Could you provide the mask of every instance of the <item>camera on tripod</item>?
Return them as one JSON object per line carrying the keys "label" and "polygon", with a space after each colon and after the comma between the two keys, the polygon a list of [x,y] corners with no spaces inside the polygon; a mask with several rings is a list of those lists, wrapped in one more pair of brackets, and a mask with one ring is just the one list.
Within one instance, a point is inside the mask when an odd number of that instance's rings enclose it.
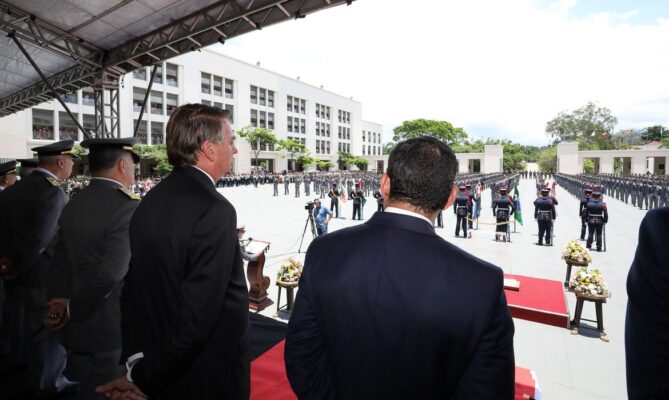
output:
{"label": "camera on tripod", "polygon": [[307,202],[305,205],[304,209],[309,211],[309,212],[313,211],[314,207],[315,207],[314,202]]}

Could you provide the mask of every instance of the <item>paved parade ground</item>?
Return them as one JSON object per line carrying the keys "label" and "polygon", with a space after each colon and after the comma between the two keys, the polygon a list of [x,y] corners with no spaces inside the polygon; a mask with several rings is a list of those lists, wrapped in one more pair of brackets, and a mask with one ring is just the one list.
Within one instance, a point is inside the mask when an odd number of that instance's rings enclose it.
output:
{"label": "paved parade ground", "polygon": [[[646,212],[606,196],[609,213],[609,223],[607,227],[607,252],[592,252],[592,267],[601,269],[612,295],[603,308],[604,326],[610,342],[600,341],[595,322],[582,321],[580,335],[571,335],[571,330],[515,318],[515,345],[516,365],[534,370],[545,399],[626,399],[624,344],[624,324],[627,299],[626,290],[626,278],[636,249],[639,224]],[[525,226],[518,225],[510,243],[494,242],[494,226],[480,224],[479,230],[472,230],[472,239],[454,238],[455,217],[451,208],[443,213],[445,228],[435,230],[444,239],[483,259],[499,266],[507,273],[563,281],[567,269],[560,257],[562,249],[569,240],[578,239],[580,232],[579,201],[558,186],[556,196],[559,202],[553,247],[537,246],[537,225],[533,218],[535,191],[534,180],[523,179],[519,187]],[[236,208],[239,220],[246,224],[247,235],[255,239],[270,241],[271,245],[265,266],[265,274],[271,278],[269,296],[275,303],[277,298],[276,273],[281,262],[291,256],[301,261],[311,240],[311,232],[307,229],[300,255],[298,249],[307,216],[304,205],[315,196],[295,198],[294,185],[290,184],[290,195],[272,196],[272,184],[257,187],[245,186],[218,189]],[[365,222],[351,220],[352,204],[348,202],[343,205],[341,215],[346,219],[333,219],[330,224],[330,232]],[[490,189],[483,192],[481,222],[494,222],[490,207]],[[368,219],[376,210],[376,199],[368,198],[362,217]],[[595,321],[594,303],[586,302],[583,313],[583,319]],[[569,314],[573,318],[575,306],[574,293],[566,293]],[[263,311],[263,315],[274,317],[276,313],[276,303]],[[282,312],[277,317],[287,322],[288,314]],[[322,201],[329,207],[329,198]],[[450,263],[458,260],[443,260]],[[407,265],[409,274],[412,266]]]}

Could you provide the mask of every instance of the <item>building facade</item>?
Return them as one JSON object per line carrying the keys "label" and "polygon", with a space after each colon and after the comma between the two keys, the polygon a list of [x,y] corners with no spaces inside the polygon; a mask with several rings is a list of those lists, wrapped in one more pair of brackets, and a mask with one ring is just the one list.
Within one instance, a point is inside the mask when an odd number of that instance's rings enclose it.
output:
{"label": "building facade", "polygon": [[[137,125],[139,142],[145,144],[161,144],[165,142],[165,131],[168,119],[175,108],[184,103],[201,103],[231,110],[234,131],[250,126],[271,129],[279,139],[294,139],[305,145],[311,157],[330,162],[338,167],[338,151],[344,151],[357,156],[382,155],[381,125],[362,120],[362,106],[360,102],[280,74],[232,58],[211,50],[204,50],[179,56],[161,64],[156,73],[141,120],[140,111],[146,97],[152,70],[145,67],[126,75],[121,82],[120,97],[120,136],[132,136]],[[0,158],[22,158],[32,156],[30,148],[63,139],[83,140],[83,136],[58,102],[53,100],[0,119]],[[63,98],[84,129],[92,130],[95,124],[93,89],[84,89]],[[270,147],[260,149],[258,156],[260,166],[271,171],[281,171],[295,168],[295,162],[282,152]],[[240,137],[237,142],[239,151],[234,160],[234,171],[244,173],[251,171],[255,162],[253,146]]]}

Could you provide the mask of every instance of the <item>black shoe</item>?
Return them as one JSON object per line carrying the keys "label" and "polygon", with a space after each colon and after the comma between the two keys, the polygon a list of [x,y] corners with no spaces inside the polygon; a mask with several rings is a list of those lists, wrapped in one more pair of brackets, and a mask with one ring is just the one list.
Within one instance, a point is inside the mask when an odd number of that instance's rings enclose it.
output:
{"label": "black shoe", "polygon": [[541,246],[543,246],[543,243],[539,242],[540,243],[536,243],[536,245]]}

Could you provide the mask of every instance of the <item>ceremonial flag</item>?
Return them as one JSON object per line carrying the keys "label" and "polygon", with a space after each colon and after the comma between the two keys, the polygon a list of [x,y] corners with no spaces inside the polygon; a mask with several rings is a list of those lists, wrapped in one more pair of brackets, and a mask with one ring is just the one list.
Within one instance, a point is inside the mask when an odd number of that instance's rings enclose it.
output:
{"label": "ceremonial flag", "polygon": [[518,185],[516,185],[514,189],[514,196],[516,200],[514,201],[515,215],[515,220],[521,224],[522,227],[523,223],[523,222],[521,206],[519,195]]}
{"label": "ceremonial flag", "polygon": [[340,197],[341,201],[345,203],[347,198],[346,195],[346,193],[343,186],[342,185],[340,181],[338,189],[340,194]]}

